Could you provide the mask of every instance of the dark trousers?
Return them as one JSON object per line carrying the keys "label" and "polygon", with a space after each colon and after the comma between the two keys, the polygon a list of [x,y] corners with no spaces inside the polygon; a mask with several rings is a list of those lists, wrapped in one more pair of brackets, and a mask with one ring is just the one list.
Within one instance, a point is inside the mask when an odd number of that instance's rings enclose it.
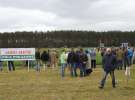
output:
{"label": "dark trousers", "polygon": [[86,64],[80,63],[79,68],[80,66],[80,77],[82,77],[86,76]]}
{"label": "dark trousers", "polygon": [[110,74],[110,75],[112,79],[112,86],[115,87],[115,78],[114,71],[109,71],[111,72],[105,72],[102,80],[101,81],[101,86],[104,87],[106,79],[108,74]]}
{"label": "dark trousers", "polygon": [[77,64],[75,63],[70,63],[71,72],[71,76],[73,76],[77,77]]}
{"label": "dark trousers", "polygon": [[91,60],[91,68],[96,68],[96,60]]}
{"label": "dark trousers", "polygon": [[119,69],[122,70],[123,62],[123,60],[117,60],[117,67],[118,71]]}
{"label": "dark trousers", "polygon": [[13,61],[8,61],[8,67],[9,71],[13,71],[11,70],[15,71],[15,69]]}

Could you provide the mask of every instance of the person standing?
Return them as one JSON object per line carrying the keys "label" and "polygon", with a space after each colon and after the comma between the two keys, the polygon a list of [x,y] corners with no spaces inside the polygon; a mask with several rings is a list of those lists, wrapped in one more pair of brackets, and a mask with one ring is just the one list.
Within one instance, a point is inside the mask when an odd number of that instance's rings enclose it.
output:
{"label": "person standing", "polygon": [[128,52],[127,48],[123,48],[124,56],[124,68],[126,71],[126,67],[129,66],[128,56]]}
{"label": "person standing", "polygon": [[86,67],[91,69],[91,58],[90,54],[88,50],[85,51],[88,59],[87,62],[86,66],[88,66]]}
{"label": "person standing", "polygon": [[65,75],[65,70],[67,62],[67,58],[65,50],[62,50],[62,52],[60,56],[60,60],[61,68],[61,73],[62,79]]}
{"label": "person standing", "polygon": [[130,70],[132,63],[133,50],[130,48],[128,48],[127,53],[127,64],[125,73],[126,77],[126,82],[128,85],[128,82],[130,78]]}
{"label": "person standing", "polygon": [[39,49],[38,48],[35,54],[36,62],[36,66],[35,67],[36,71],[40,72],[40,60],[41,58]]}
{"label": "person standing", "polygon": [[96,68],[96,50],[94,49],[92,49],[90,54],[91,58],[91,66],[92,68]]}
{"label": "person standing", "polygon": [[133,49],[132,48],[128,48],[128,56],[129,64],[132,65],[132,61],[133,53]]}
{"label": "person standing", "polygon": [[42,55],[41,53],[41,58],[43,65],[43,66],[44,71],[47,67],[47,64],[49,60],[49,54],[45,51],[43,51]]}
{"label": "person standing", "polygon": [[90,54],[88,50],[85,51],[88,59],[86,65],[86,73],[87,77],[92,71],[91,64],[91,59]]}
{"label": "person standing", "polygon": [[15,69],[14,62],[12,61],[8,61],[8,67],[9,71],[13,71],[11,70],[15,71]]}
{"label": "person standing", "polygon": [[77,74],[76,69],[77,71],[76,62],[76,58],[77,60],[76,56],[77,57],[75,52],[73,48],[72,47],[71,52],[69,52],[67,59],[67,63],[69,64],[71,73],[71,76],[74,77],[74,76],[77,77]]}
{"label": "person standing", "polygon": [[115,77],[114,73],[116,65],[116,56],[115,56],[111,53],[111,49],[109,48],[108,47],[106,53],[103,58],[103,63],[104,75],[102,80],[101,81],[99,88],[102,89],[104,88],[105,82],[108,74],[110,74],[110,75],[112,79],[112,85],[114,89],[115,87]]}
{"label": "person standing", "polygon": [[120,48],[119,48],[116,53],[117,63],[117,69],[120,70],[118,69],[122,70],[123,62],[124,54],[122,49]]}
{"label": "person standing", "polygon": [[52,50],[50,53],[50,65],[53,69],[54,68],[58,65],[56,65],[57,63],[57,56],[56,51],[57,50],[53,49]]}
{"label": "person standing", "polygon": [[79,62],[80,72],[80,77],[85,77],[86,75],[86,64],[88,60],[87,55],[84,53],[82,47],[80,50],[79,56],[79,60],[80,64]]}

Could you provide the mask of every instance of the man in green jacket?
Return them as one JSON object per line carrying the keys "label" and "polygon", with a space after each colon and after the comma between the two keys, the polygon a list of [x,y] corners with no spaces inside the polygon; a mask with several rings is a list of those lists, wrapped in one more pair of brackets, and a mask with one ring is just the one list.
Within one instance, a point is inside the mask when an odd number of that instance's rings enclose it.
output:
{"label": "man in green jacket", "polygon": [[60,60],[61,68],[61,76],[64,77],[65,75],[65,69],[67,62],[67,56],[65,50],[62,50],[62,52],[60,56]]}

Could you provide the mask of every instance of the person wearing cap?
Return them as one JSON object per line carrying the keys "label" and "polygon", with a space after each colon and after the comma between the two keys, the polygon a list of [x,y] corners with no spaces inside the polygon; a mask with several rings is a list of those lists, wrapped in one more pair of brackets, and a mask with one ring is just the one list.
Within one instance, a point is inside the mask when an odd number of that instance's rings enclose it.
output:
{"label": "person wearing cap", "polygon": [[104,75],[102,81],[101,79],[101,83],[99,87],[100,89],[104,88],[105,82],[108,74],[110,74],[110,75],[112,79],[112,85],[114,89],[115,87],[115,77],[114,72],[116,65],[116,56],[112,54],[114,53],[112,53],[110,48],[107,48],[106,54],[104,55],[103,59],[103,63]]}

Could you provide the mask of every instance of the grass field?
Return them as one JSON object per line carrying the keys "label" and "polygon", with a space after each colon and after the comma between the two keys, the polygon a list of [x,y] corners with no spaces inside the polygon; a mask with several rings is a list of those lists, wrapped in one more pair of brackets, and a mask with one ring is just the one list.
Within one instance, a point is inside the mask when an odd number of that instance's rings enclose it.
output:
{"label": "grass field", "polygon": [[35,72],[32,68],[29,73],[28,71],[27,73],[27,69],[18,67],[16,71],[8,73],[5,68],[4,72],[0,73],[0,100],[135,100],[135,69],[132,68],[131,79],[128,85],[129,86],[126,86],[125,81],[124,71],[116,71],[117,88],[112,88],[111,83],[111,79],[109,76],[107,82],[104,89],[102,90],[98,89],[99,83],[102,77],[102,72],[101,68],[98,67],[90,76],[83,78],[78,77],[76,78],[71,78],[68,69],[67,69],[66,73],[66,77],[63,79],[60,77],[58,69],[47,69],[47,70],[40,73]]}

